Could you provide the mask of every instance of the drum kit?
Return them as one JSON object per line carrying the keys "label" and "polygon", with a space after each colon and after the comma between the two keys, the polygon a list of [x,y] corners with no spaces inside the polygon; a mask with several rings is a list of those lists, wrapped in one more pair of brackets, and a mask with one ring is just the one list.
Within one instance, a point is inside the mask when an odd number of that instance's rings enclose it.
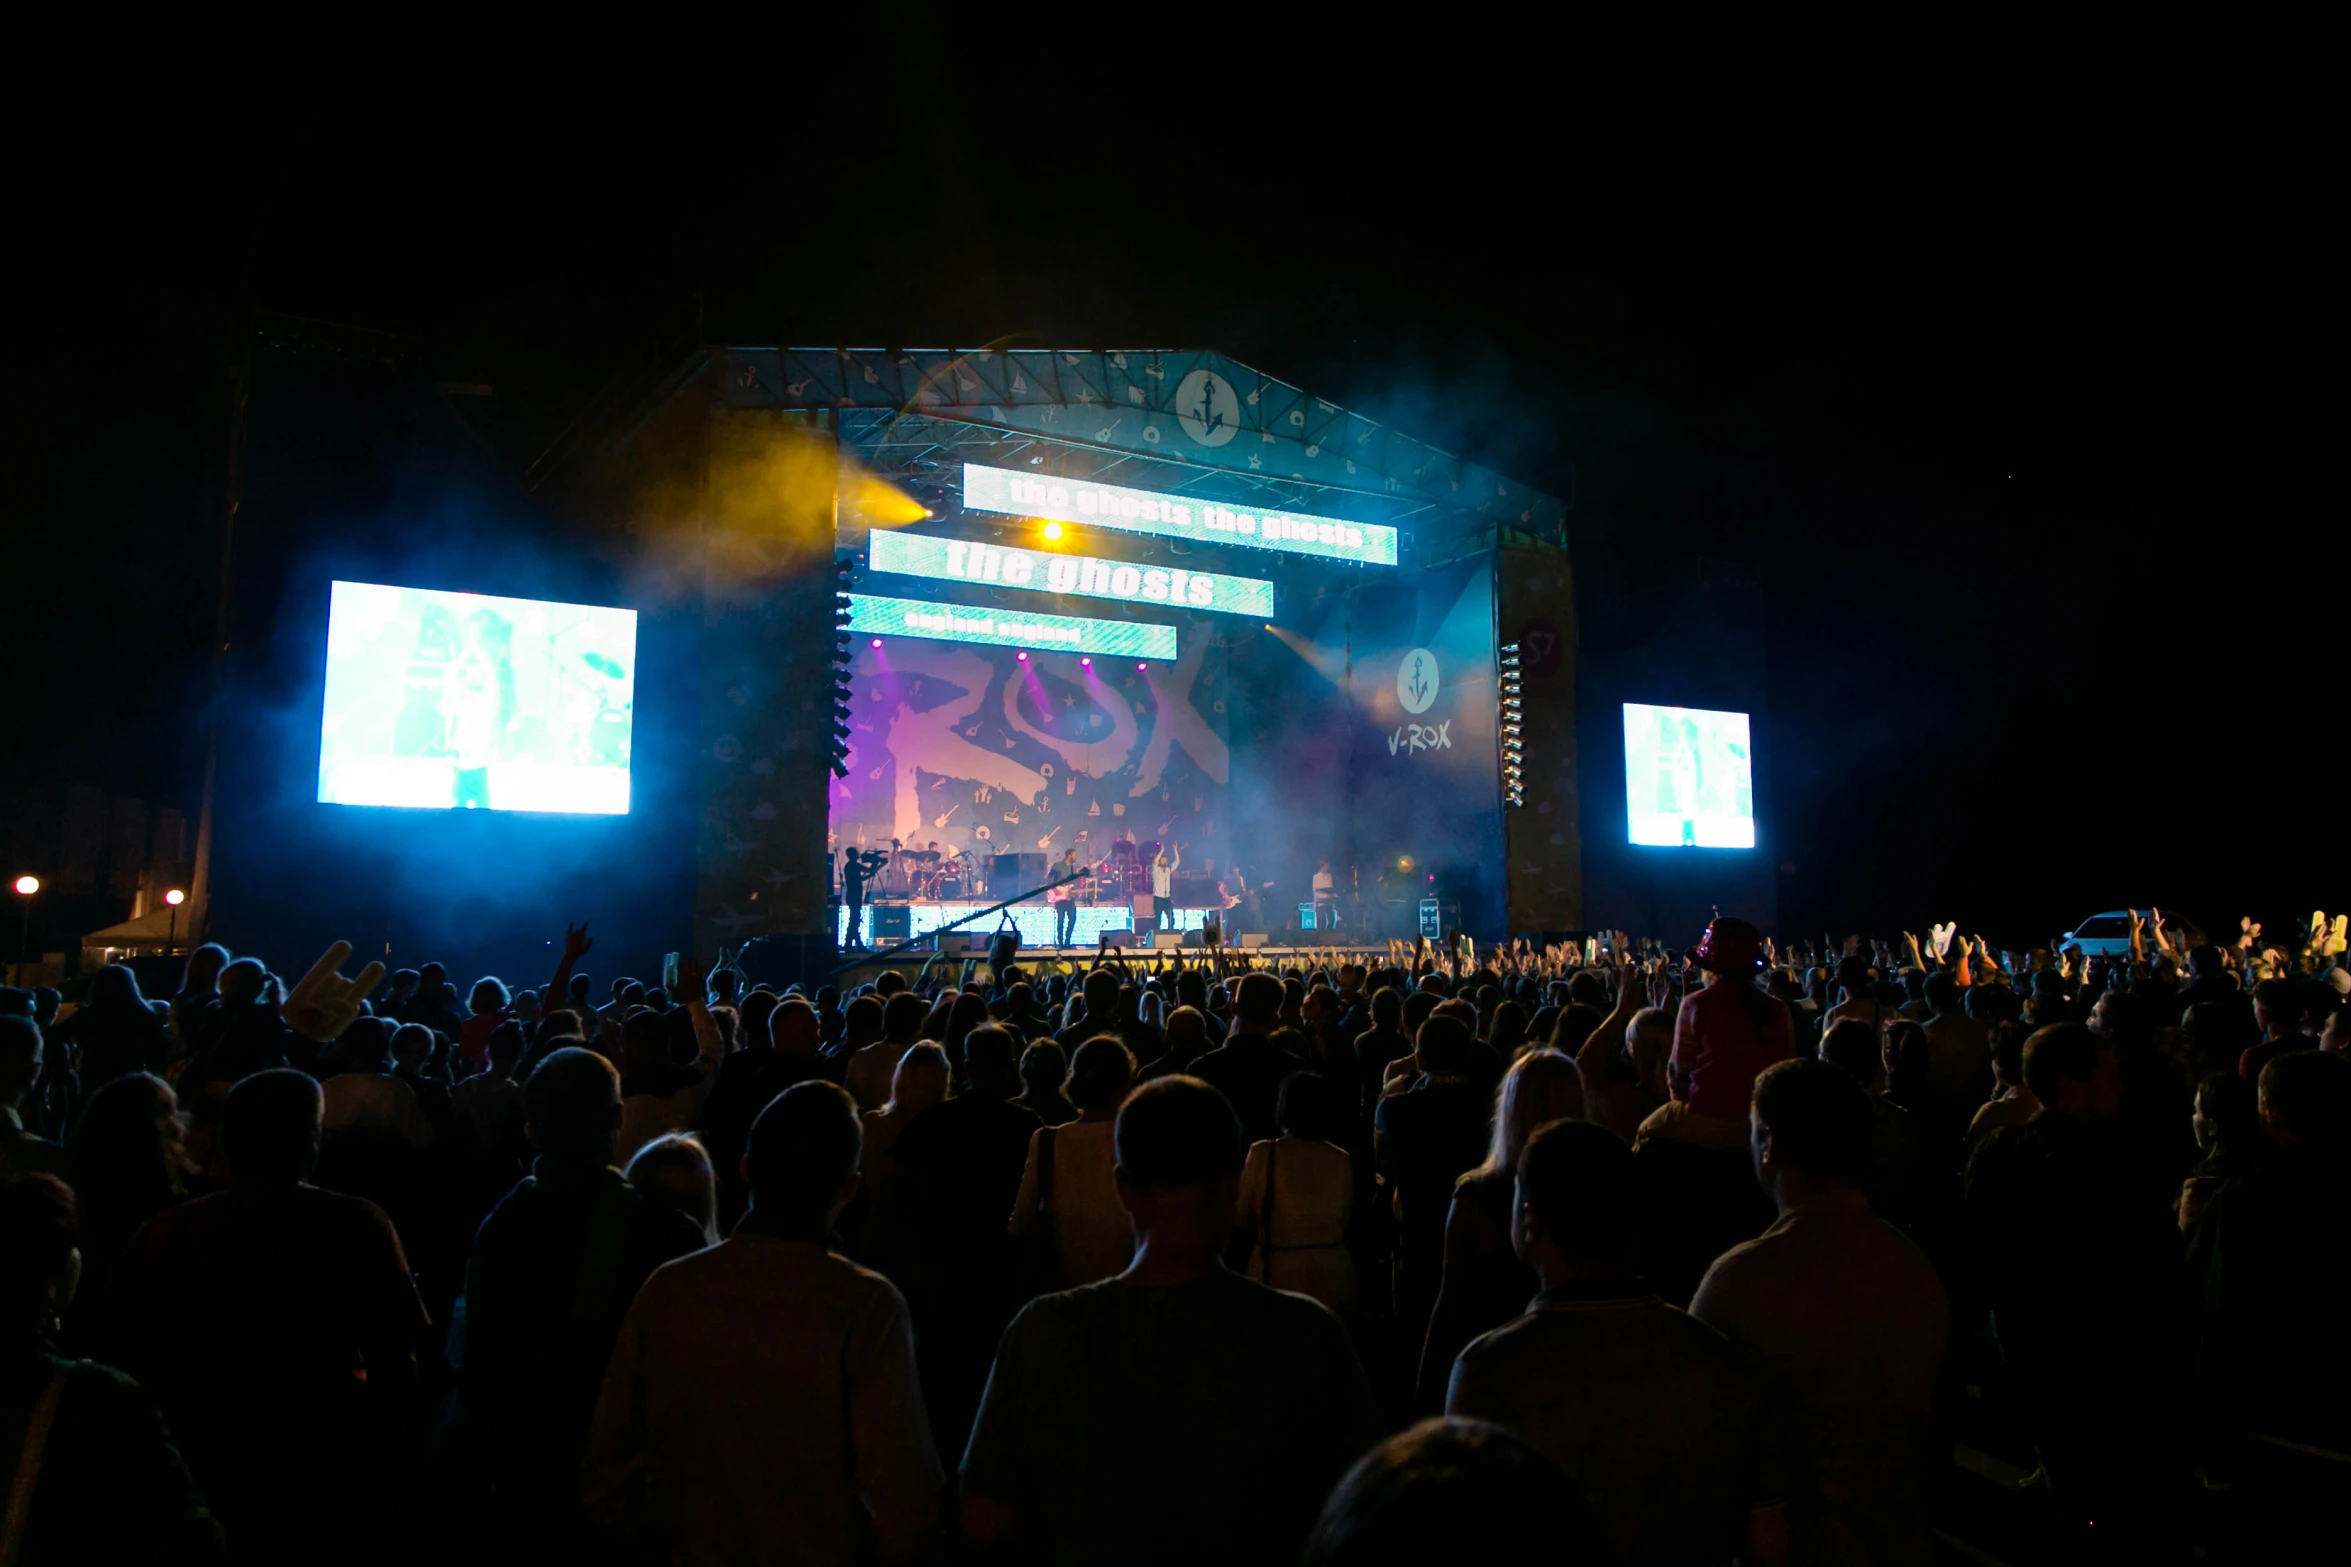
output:
{"label": "drum kit", "polygon": [[980,891],[976,856],[967,851],[908,850],[898,856],[905,863],[912,897],[933,900],[960,899]]}

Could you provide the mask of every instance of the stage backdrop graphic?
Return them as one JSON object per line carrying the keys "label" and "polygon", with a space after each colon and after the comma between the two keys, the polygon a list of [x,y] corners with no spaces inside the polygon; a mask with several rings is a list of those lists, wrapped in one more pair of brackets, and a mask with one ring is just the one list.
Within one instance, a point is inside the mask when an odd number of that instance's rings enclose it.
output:
{"label": "stage backdrop graphic", "polygon": [[1503,929],[1503,852],[1497,743],[1492,555],[1359,588],[1347,597],[1348,679],[1353,721],[1347,813],[1361,898],[1379,903],[1390,923],[1427,892],[1459,907],[1459,928],[1487,934]]}
{"label": "stage backdrop graphic", "polygon": [[632,610],[337,580],[331,585],[317,795],[321,803],[442,809],[459,808],[582,814],[625,814],[629,807],[629,770],[636,656],[636,614]]}
{"label": "stage backdrop graphic", "polygon": [[1208,639],[1186,633],[1178,660],[1139,670],[1132,661],[1098,660],[1088,667],[1075,654],[1031,652],[1024,661],[1012,649],[891,636],[879,648],[857,645],[848,777],[832,780],[828,838],[836,867],[843,847],[939,846],[943,853],[1044,854],[1052,864],[1073,846],[1087,863],[1107,857],[1110,843],[1129,833],[1147,855],[1156,841],[1180,849],[1186,872],[1223,859],[1228,838],[1225,806],[1230,767],[1225,716],[1225,654]]}

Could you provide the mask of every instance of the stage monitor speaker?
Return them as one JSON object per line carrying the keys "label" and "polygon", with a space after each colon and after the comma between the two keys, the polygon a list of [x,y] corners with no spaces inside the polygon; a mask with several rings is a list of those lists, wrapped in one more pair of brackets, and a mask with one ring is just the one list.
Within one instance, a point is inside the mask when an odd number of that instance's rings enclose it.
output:
{"label": "stage monitor speaker", "polygon": [[1252,932],[1239,935],[1239,946],[1245,949],[1263,948],[1268,945],[1269,938],[1266,932]]}
{"label": "stage monitor speaker", "polygon": [[840,958],[831,934],[761,936],[748,941],[741,950],[737,965],[747,984],[767,983],[779,991],[796,982],[812,988],[828,979]]}
{"label": "stage monitor speaker", "polygon": [[1180,949],[1185,943],[1186,933],[1179,931],[1154,931],[1151,944],[1154,950],[1167,950]]}
{"label": "stage monitor speaker", "polygon": [[933,950],[943,954],[984,954],[989,950],[991,938],[984,934],[972,934],[961,930],[949,932],[938,932],[933,939]]}
{"label": "stage monitor speaker", "polygon": [[1132,915],[1138,921],[1156,920],[1156,904],[1152,894],[1133,894],[1130,901]]}
{"label": "stage monitor speaker", "polygon": [[905,903],[877,903],[871,907],[871,928],[873,938],[878,942],[894,943],[908,939],[911,931],[911,908]]}
{"label": "stage monitor speaker", "polygon": [[1111,930],[1103,932],[1103,938],[1108,946],[1123,949],[1132,944],[1138,933],[1133,930]]}

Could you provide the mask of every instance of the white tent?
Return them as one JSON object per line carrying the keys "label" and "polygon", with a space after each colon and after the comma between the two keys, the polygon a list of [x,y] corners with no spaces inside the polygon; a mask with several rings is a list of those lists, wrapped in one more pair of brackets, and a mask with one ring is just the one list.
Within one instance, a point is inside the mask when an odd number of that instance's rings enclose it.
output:
{"label": "white tent", "polygon": [[81,939],[84,971],[127,955],[150,951],[183,950],[194,944],[192,934],[201,928],[201,905],[193,900],[175,909],[162,905],[143,915],[84,935]]}

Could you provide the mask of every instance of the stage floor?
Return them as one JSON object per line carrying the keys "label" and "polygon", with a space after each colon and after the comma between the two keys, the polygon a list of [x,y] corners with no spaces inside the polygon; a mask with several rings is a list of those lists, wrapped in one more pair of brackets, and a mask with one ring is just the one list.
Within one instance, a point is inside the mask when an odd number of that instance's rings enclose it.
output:
{"label": "stage floor", "polygon": [[[831,982],[845,990],[874,979],[883,971],[894,969],[912,979],[926,962],[933,962],[932,977],[954,981],[965,958],[984,961],[984,953],[951,951],[942,955],[919,949],[884,959],[852,951],[839,955],[843,966]],[[1339,942],[1333,946],[1284,945],[1226,949],[1227,968],[1325,961],[1334,950],[1342,960],[1384,964],[1388,956],[1386,946],[1365,947]],[[1065,963],[1077,969],[1090,968],[1097,949],[1093,945],[1032,948],[1024,941],[1015,963],[1030,971]],[[1130,964],[1147,965],[1155,958],[1181,958],[1188,968],[1211,960],[1211,949],[1189,944],[1180,949],[1125,948],[1122,954]]]}
{"label": "stage floor", "polygon": [[[861,911],[859,934],[867,946],[880,947],[931,934],[992,906],[980,900],[909,900],[902,904],[866,904]],[[1050,947],[1055,933],[1055,910],[1045,902],[1017,904],[962,929],[981,936],[994,932],[1006,918],[1020,933],[1023,947]],[[1096,946],[1102,933],[1133,930],[1135,922],[1129,905],[1104,903],[1077,906],[1074,944],[1090,949]],[[909,915],[904,933],[893,931],[876,940],[875,923],[877,913],[893,913],[902,906]],[[1196,931],[1202,928],[1207,908],[1180,908],[1175,911],[1175,929]],[[835,940],[844,944],[848,940],[847,909],[835,907]]]}

